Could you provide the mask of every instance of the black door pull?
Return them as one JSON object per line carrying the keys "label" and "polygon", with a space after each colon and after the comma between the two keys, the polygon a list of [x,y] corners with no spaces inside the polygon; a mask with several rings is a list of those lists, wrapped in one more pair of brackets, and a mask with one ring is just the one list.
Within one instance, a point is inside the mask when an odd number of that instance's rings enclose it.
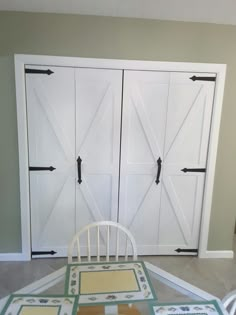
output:
{"label": "black door pull", "polygon": [[161,167],[161,165],[162,161],[160,157],[159,158],[157,161],[157,174],[155,183],[158,185],[160,181]]}
{"label": "black door pull", "polygon": [[82,183],[81,172],[81,168],[82,158],[81,160],[80,156],[78,156],[77,161],[78,176],[78,183],[81,184]]}

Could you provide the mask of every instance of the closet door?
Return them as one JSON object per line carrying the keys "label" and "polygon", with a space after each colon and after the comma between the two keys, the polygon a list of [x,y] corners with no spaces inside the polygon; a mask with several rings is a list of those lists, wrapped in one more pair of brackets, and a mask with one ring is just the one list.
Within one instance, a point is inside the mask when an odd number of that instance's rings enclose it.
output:
{"label": "closet door", "polygon": [[[207,157],[214,93],[215,81],[214,83],[215,75],[204,73],[172,73],[170,79],[168,107],[163,164],[162,191],[158,233],[158,251],[162,254],[197,254],[198,245],[203,197],[204,185],[207,167]],[[199,80],[191,80],[195,77],[199,78]]]}
{"label": "closet door", "polygon": [[[33,253],[38,252],[44,252],[47,257],[47,252],[55,251],[57,256],[66,256],[68,245],[75,231],[75,158],[75,96],[74,69],[69,68],[41,66],[42,67],[30,67],[26,72],[26,86],[27,108],[29,153],[30,181],[31,223],[31,231],[32,249]],[[53,73],[47,74],[48,67]]]}
{"label": "closet door", "polygon": [[119,222],[125,225],[133,234],[137,242],[139,254],[155,254],[157,245],[157,241],[161,199],[161,191],[162,173],[160,174],[159,183],[155,182],[158,169],[157,161],[159,158],[163,159],[165,138],[169,86],[170,74],[166,72],[131,71],[125,71],[124,78],[123,117],[122,121],[121,152],[120,187],[119,212]]}
{"label": "closet door", "polygon": [[[146,72],[127,71],[125,73],[122,136],[121,165],[120,207],[119,216],[120,221],[128,227],[137,239],[139,254],[175,254],[184,253],[197,254],[189,251],[198,249],[198,242],[206,163],[214,90],[214,74],[213,81],[199,80],[194,81],[189,78],[195,75],[203,78],[203,74]],[[205,77],[212,77],[212,74],[204,74]]]}
{"label": "closet door", "polygon": [[[121,101],[122,89],[122,71],[118,70],[92,69],[76,69],[76,157],[78,170],[76,186],[76,229],[77,231],[86,224],[96,221],[105,220],[117,221],[118,209],[119,164],[120,146]],[[86,240],[82,240],[85,246],[83,254],[87,254],[86,247]],[[101,251],[103,250],[101,245]]]}

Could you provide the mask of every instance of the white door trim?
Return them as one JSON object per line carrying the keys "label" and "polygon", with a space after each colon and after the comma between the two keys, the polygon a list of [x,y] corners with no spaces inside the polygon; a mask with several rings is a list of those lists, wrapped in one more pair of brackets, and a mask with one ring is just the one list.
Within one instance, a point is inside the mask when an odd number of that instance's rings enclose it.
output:
{"label": "white door trim", "polygon": [[213,108],[210,136],[208,152],[207,163],[207,170],[206,175],[204,192],[203,207],[201,223],[201,227],[199,243],[199,257],[202,258],[212,257],[208,254],[211,252],[207,250],[209,232],[210,218],[212,203],[216,163],[218,143],[219,134],[222,108],[224,91],[224,86],[226,71],[226,65],[223,67],[222,65],[222,71],[217,72],[217,78],[215,88],[215,92]]}
{"label": "white door trim", "polygon": [[28,160],[27,120],[26,115],[25,80],[25,76],[24,69],[25,65],[38,65],[61,66],[89,68],[120,69],[140,70],[161,71],[175,71],[215,73],[217,77],[216,83],[213,109],[212,124],[210,133],[209,150],[207,162],[207,169],[205,185],[200,235],[199,252],[199,258],[207,257],[211,256],[207,250],[209,227],[211,210],[217,151],[223,98],[226,69],[226,65],[222,64],[189,63],[175,62],[142,61],[124,60],[94,59],[83,58],[31,55],[15,55],[15,71],[16,89],[17,111],[18,140],[19,152],[20,189],[21,207],[21,225],[22,247],[22,255],[29,260],[31,259],[30,222],[29,189]]}

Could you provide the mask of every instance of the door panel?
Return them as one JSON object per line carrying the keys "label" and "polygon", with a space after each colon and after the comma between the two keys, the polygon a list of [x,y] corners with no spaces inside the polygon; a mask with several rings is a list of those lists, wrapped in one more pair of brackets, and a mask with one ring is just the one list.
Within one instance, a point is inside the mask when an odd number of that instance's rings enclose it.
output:
{"label": "door panel", "polygon": [[[194,82],[189,78],[194,74],[188,73],[173,73],[125,71],[122,130],[119,214],[120,221],[128,227],[137,239],[139,254],[178,254],[174,251],[180,247],[184,249],[198,248],[198,243],[203,193],[205,173],[193,172],[183,173],[182,168],[206,168],[207,154],[214,90],[214,82]],[[156,185],[155,180],[157,172],[157,161],[158,157],[162,158],[160,183]],[[212,74],[204,74],[204,76],[212,76]]]}
{"label": "door panel", "polygon": [[[75,113],[74,84],[74,69],[58,67],[49,67],[54,73],[50,75],[40,74],[26,74],[27,113],[28,125],[29,157],[29,166],[52,166],[56,169],[52,171],[30,171],[30,186],[31,220],[32,246],[32,251],[49,251],[53,250],[57,252],[56,256],[62,256],[66,255],[68,244],[74,234],[75,228],[75,165],[74,161],[75,157],[75,150],[74,146],[75,138],[75,126],[74,117]],[[49,68],[43,66],[36,69],[42,69]]]}
{"label": "door panel", "polygon": [[[76,69],[76,157],[80,156],[82,160],[82,183],[76,185],[76,229],[77,231],[83,226],[93,221],[106,220],[117,221],[118,205],[119,165],[120,143],[121,102],[122,84],[122,71],[118,70],[88,69]],[[84,239],[84,252],[85,246],[86,241]]]}
{"label": "door panel", "polygon": [[157,225],[159,221],[159,217],[161,190],[161,185],[156,185],[155,181],[155,177],[157,173],[157,158],[163,157],[168,95],[169,83],[169,74],[160,72],[132,71],[125,71],[123,105],[122,132],[121,154],[119,216],[119,221],[127,227],[134,235],[137,242],[140,254],[153,254],[153,250],[158,242],[158,233]]}
{"label": "door panel", "polygon": [[[182,73],[172,73],[170,80],[166,133],[165,153],[163,167],[163,194],[160,217],[161,226],[159,235],[160,245],[166,244],[167,253],[171,253],[179,247],[185,249],[189,248],[196,249],[198,248],[199,233],[205,176],[205,172],[183,172],[183,168],[197,169],[206,168],[209,136],[214,93],[214,82],[200,81],[194,82],[188,78],[194,75],[201,76],[200,74]],[[175,220],[165,220],[169,216],[175,218]],[[212,74],[204,74],[204,76],[212,76]],[[166,230],[172,231],[167,235]],[[168,214],[165,212],[168,208]],[[166,242],[169,238],[169,244]]]}

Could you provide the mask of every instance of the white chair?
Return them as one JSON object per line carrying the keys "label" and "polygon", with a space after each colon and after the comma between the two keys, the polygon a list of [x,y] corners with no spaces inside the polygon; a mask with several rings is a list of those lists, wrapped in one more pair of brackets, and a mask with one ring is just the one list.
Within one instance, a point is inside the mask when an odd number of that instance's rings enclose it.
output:
{"label": "white chair", "polygon": [[236,290],[229,292],[223,299],[222,302],[225,308],[228,312],[231,315],[235,315],[236,313]]}
{"label": "white chair", "polygon": [[[90,262],[91,260],[91,241],[92,235],[96,238],[95,242],[96,246],[96,261],[100,262],[101,252],[101,243],[100,239],[103,238],[105,245],[105,261],[110,261],[111,251],[114,252],[114,248],[111,248],[111,246],[115,247],[115,261],[119,261],[119,257],[124,256],[124,260],[128,260],[128,256],[131,256],[133,260],[137,260],[137,249],[135,240],[130,231],[120,224],[115,222],[109,221],[99,221],[85,226],[74,236],[68,249],[68,263],[81,262],[81,238],[82,234],[86,234],[87,244],[87,261]],[[111,235],[115,235],[115,242],[113,237],[113,243],[110,242]],[[73,260],[73,255],[76,250],[77,252],[76,260]],[[95,228],[95,233],[92,234],[92,230],[94,231]],[[130,247],[131,249],[131,255],[130,252]],[[111,229],[113,233],[111,234]]]}

